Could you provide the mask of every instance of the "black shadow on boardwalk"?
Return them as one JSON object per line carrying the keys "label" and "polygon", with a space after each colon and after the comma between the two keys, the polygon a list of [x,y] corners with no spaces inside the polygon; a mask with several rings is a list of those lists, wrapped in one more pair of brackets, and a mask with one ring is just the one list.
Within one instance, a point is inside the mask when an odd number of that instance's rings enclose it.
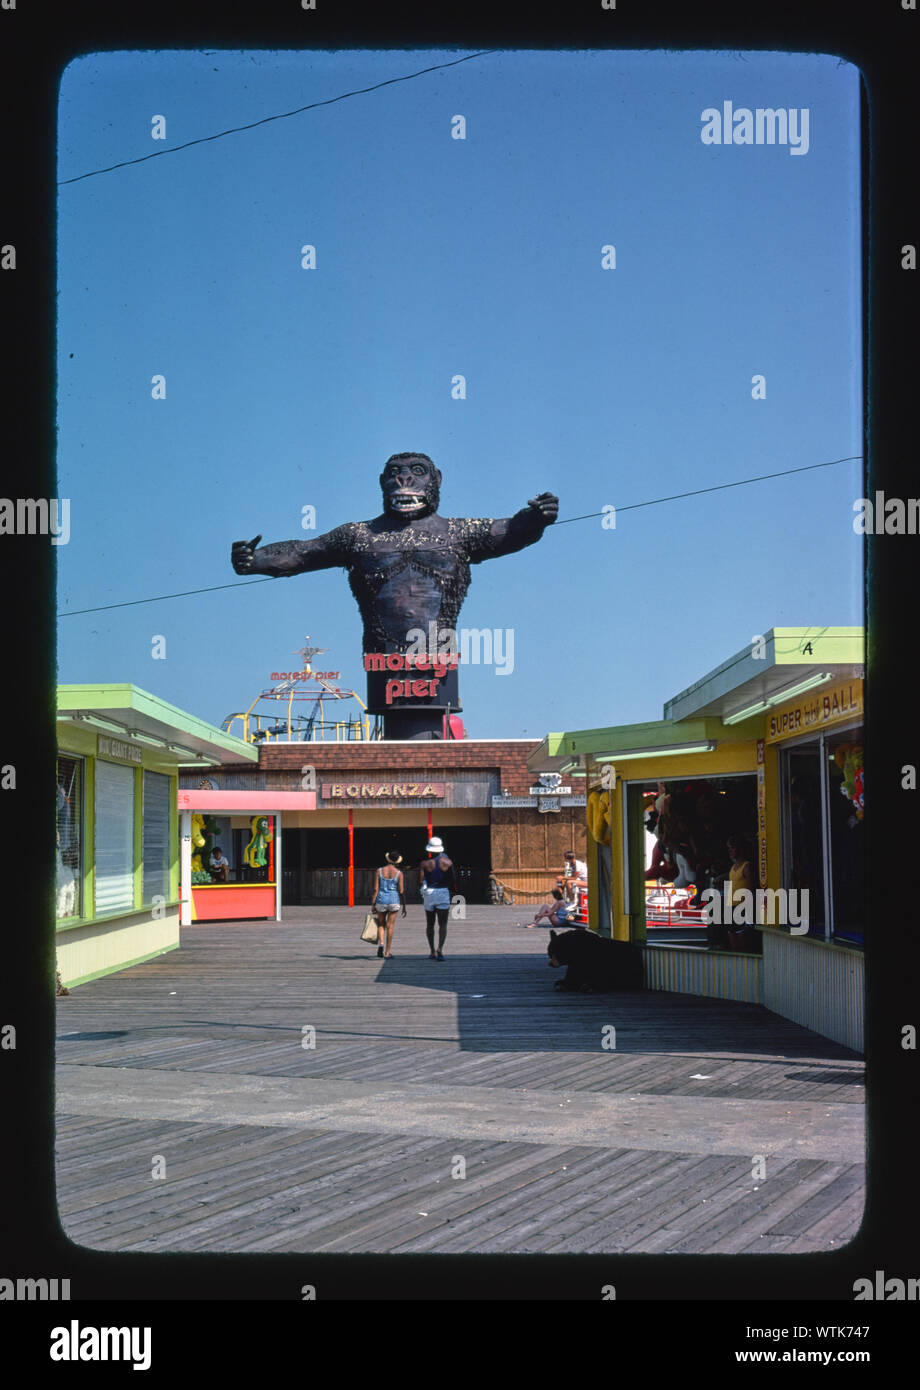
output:
{"label": "black shadow on boardwalk", "polygon": [[[816,1081],[826,1060],[858,1061],[857,1054],[757,1005],[656,991],[588,995],[560,993],[552,987],[564,972],[548,967],[546,931],[525,931],[491,909],[470,907],[468,921],[450,924],[443,963],[430,960],[420,910],[410,908],[409,918],[397,922],[392,960],[377,959],[375,948],[358,941],[364,909],[296,910],[281,923],[217,923],[183,929],[181,950],[80,987],[58,1004],[62,1062],[67,1058],[67,1043],[113,1040],[121,1035],[167,1038],[176,1034],[283,1042],[308,1022],[329,1041],[428,1045],[472,1052],[596,1052],[602,1048],[605,1027],[614,1026],[616,1052],[744,1054],[782,1066],[799,1061],[789,1081]],[[827,1071],[828,1083],[841,1084],[840,1072]]]}

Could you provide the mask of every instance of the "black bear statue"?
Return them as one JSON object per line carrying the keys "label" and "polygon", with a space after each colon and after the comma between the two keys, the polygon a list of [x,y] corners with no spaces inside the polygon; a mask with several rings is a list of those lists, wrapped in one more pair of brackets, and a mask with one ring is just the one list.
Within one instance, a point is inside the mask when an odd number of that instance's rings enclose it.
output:
{"label": "black bear statue", "polygon": [[565,978],[555,982],[554,988],[560,991],[590,993],[603,993],[621,990],[641,990],[644,986],[641,950],[635,944],[599,937],[591,930],[573,930],[561,934],[551,931],[547,951],[550,966],[554,968],[567,967]]}

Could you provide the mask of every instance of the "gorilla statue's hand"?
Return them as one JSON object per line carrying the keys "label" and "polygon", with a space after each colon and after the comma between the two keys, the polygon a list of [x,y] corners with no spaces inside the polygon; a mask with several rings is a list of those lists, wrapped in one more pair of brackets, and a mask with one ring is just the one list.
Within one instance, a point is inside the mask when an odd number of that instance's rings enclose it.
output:
{"label": "gorilla statue's hand", "polygon": [[253,559],[254,553],[262,538],[260,534],[251,541],[241,541],[233,543],[231,553],[231,562],[234,569],[238,574],[246,575],[252,572]]}
{"label": "gorilla statue's hand", "polygon": [[556,521],[558,515],[559,499],[554,494],[543,492],[534,499],[530,499],[528,505],[538,511],[541,515],[544,526]]}

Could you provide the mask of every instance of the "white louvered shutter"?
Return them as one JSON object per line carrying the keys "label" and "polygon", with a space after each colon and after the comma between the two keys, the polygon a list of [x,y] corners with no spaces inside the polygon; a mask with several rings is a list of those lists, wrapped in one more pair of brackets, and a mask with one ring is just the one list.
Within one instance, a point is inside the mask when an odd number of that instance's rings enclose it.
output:
{"label": "white louvered shutter", "polygon": [[134,905],[133,852],[134,818],[134,770],[130,767],[110,763],[97,759],[95,769],[95,915],[131,910]]}
{"label": "white louvered shutter", "polygon": [[150,903],[157,894],[168,898],[170,857],[169,832],[170,810],[170,778],[166,775],[146,770],[143,775],[143,903]]}

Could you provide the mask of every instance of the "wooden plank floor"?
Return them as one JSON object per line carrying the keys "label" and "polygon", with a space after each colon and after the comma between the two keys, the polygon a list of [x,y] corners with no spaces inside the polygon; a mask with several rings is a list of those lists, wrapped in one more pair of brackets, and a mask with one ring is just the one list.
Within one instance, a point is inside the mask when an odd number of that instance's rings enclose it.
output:
{"label": "wooden plank floor", "polygon": [[[553,992],[544,931],[523,932],[515,909],[469,908],[466,922],[451,922],[444,963],[429,961],[419,906],[397,925],[393,959],[385,962],[358,940],[364,909],[287,909],[283,923],[207,924],[184,930],[181,950],[77,988],[58,1003],[58,1199],[64,1230],[78,1244],[106,1250],[169,1251],[794,1253],[837,1249],[857,1234],[863,1210],[862,1061],[857,1055],[755,1005],[661,993],[573,996]],[[617,1047],[604,1047],[612,1024]]]}

